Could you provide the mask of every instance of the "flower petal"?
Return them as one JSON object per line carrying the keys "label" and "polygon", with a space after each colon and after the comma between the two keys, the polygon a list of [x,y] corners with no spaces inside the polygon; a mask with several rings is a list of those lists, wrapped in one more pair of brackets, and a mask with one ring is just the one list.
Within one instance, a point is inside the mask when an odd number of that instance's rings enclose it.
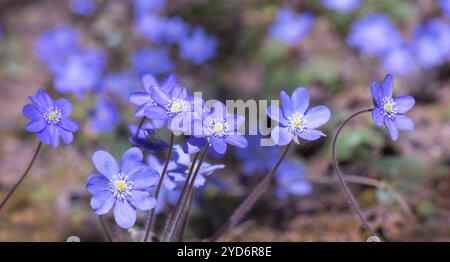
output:
{"label": "flower petal", "polygon": [[393,85],[394,85],[393,81],[394,81],[392,76],[391,74],[387,74],[384,79],[382,85],[383,97],[392,97],[393,93]]}
{"label": "flower petal", "polygon": [[284,125],[287,125],[288,121],[286,120],[281,112],[279,107],[277,106],[269,106],[266,111],[268,116],[272,119]]}
{"label": "flower petal", "polygon": [[293,108],[290,97],[288,95],[285,91],[281,91],[280,94],[280,98],[282,105],[283,114],[285,118],[287,118],[291,116],[294,113]]}
{"label": "flower petal", "polygon": [[143,154],[141,150],[135,147],[128,149],[121,158],[120,167],[121,172],[122,172],[127,175],[130,175],[142,168],[142,166]]}
{"label": "flower petal", "polygon": [[397,109],[397,113],[402,114],[410,110],[415,104],[415,99],[411,96],[400,96],[396,98],[395,97],[394,101],[396,104]]}
{"label": "flower petal", "polygon": [[22,111],[24,116],[31,120],[41,119],[42,118],[42,114],[34,105],[30,104],[26,104],[23,108],[23,110]]}
{"label": "flower petal", "polygon": [[39,133],[37,134],[39,138],[43,144],[50,144],[50,134],[48,130],[48,125],[46,128]]}
{"label": "flower petal", "polygon": [[136,210],[132,207],[128,201],[116,201],[114,205],[114,207],[113,212],[116,223],[121,227],[125,229],[131,228],[135,223],[136,221]]}
{"label": "flower petal", "polygon": [[227,144],[225,139],[217,137],[218,136],[212,136],[211,139],[211,143],[214,150],[216,152],[221,155],[225,154],[225,153],[227,149]]}
{"label": "flower petal", "polygon": [[33,120],[29,123],[27,124],[26,129],[29,133],[30,132],[38,133],[42,131],[46,128],[47,124],[47,122],[43,120],[45,119],[40,118],[42,119]]}
{"label": "flower petal", "polygon": [[307,129],[298,135],[300,136],[298,137],[302,137],[301,138],[309,141],[313,141],[318,139],[321,137],[325,137],[326,135],[326,134],[319,130],[315,129]]}
{"label": "flower petal", "polygon": [[371,113],[372,114],[372,118],[374,122],[377,126],[381,126],[383,123],[384,118],[382,114],[382,110],[378,107],[374,107]]}
{"label": "flower petal", "polygon": [[151,87],[157,85],[158,85],[158,83],[156,79],[153,75],[149,74],[144,74],[146,75],[143,75],[141,80],[144,88],[146,92],[147,91],[149,94],[151,91]]}
{"label": "flower petal", "polygon": [[304,114],[308,108],[309,106],[309,99],[310,101],[309,95],[307,89],[303,87],[300,87],[295,90],[294,91],[292,95],[292,102],[293,110],[302,114]]}
{"label": "flower petal", "polygon": [[133,189],[138,190],[146,190],[157,184],[160,176],[156,170],[147,167],[143,167],[145,168],[142,168],[138,171],[134,173],[129,176],[130,180],[133,181]]}
{"label": "flower petal", "polygon": [[272,129],[271,136],[271,137],[275,144],[282,146],[287,144],[291,142],[293,138],[293,134],[289,131],[287,127],[284,127],[276,126]]}
{"label": "flower petal", "polygon": [[372,81],[371,86],[371,91],[373,100],[375,105],[377,106],[381,105],[382,97],[383,97],[383,93],[381,88],[376,81]]}
{"label": "flower petal", "polygon": [[149,106],[151,107],[146,107],[146,109],[144,111],[145,116],[150,119],[159,120],[164,120],[168,118],[168,116],[166,112],[162,107],[158,106]]}
{"label": "flower petal", "polygon": [[89,176],[87,180],[86,189],[90,194],[95,195],[99,192],[102,191],[108,191],[110,190],[109,185],[109,181],[105,176],[98,174],[94,174],[90,176]]}
{"label": "flower petal", "polygon": [[248,145],[247,139],[242,135],[227,135],[226,138],[226,142],[237,147],[242,148],[246,148]]}
{"label": "flower petal", "polygon": [[331,114],[329,109],[325,106],[321,105],[322,106],[317,106],[310,109],[306,112],[305,119],[307,122],[307,127],[312,129],[317,128],[321,126],[327,122],[330,118]]}
{"label": "flower petal", "polygon": [[398,130],[393,121],[389,119],[385,119],[384,123],[393,141],[397,140],[398,136]]}
{"label": "flower petal", "polygon": [[74,137],[73,133],[61,128],[60,130],[59,128],[59,134],[62,139],[63,140],[65,144],[69,144],[73,142]]}
{"label": "flower petal", "polygon": [[101,215],[105,214],[111,209],[114,204],[114,198],[110,191],[100,191],[91,198],[90,203],[90,204],[94,211],[96,215]]}
{"label": "flower petal", "polygon": [[71,114],[72,110],[72,104],[67,99],[61,98],[62,99],[58,99],[54,102],[54,106],[56,106],[60,111],[63,118],[66,117],[67,117]]}
{"label": "flower petal", "polygon": [[61,127],[62,128],[73,133],[77,131],[79,127],[78,128],[78,124],[74,121],[68,118],[63,118],[60,122],[59,124]]}
{"label": "flower petal", "polygon": [[59,127],[50,125],[47,128],[47,129],[49,133],[50,145],[54,148],[56,148],[59,144],[59,136],[60,138],[59,131]]}
{"label": "flower petal", "polygon": [[137,209],[145,211],[153,209],[156,205],[156,199],[150,195],[147,191],[133,190],[131,192],[131,197],[129,198],[130,204],[136,208]]}
{"label": "flower petal", "polygon": [[141,92],[135,92],[131,94],[130,93],[129,100],[130,102],[135,105],[139,106],[144,105],[144,104],[153,102],[151,95],[149,93]]}
{"label": "flower petal", "polygon": [[118,165],[116,161],[112,155],[105,151],[98,151],[96,152],[95,152],[92,158],[93,163],[99,173],[103,175],[109,179],[114,175],[118,174],[119,173],[119,169]]}
{"label": "flower petal", "polygon": [[413,121],[408,117],[404,115],[396,115],[395,118],[394,123],[397,128],[396,129],[409,131],[414,129],[415,125]]}
{"label": "flower petal", "polygon": [[208,141],[207,142],[207,138],[199,138],[192,136],[185,142],[183,149],[183,151],[187,154],[191,154],[199,152],[201,149],[202,148],[207,145]]}

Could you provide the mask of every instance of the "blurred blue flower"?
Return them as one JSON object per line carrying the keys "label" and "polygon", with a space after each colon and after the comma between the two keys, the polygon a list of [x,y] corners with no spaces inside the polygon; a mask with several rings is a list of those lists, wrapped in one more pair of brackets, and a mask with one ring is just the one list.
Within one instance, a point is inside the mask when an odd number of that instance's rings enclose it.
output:
{"label": "blurred blue flower", "polygon": [[136,209],[145,211],[153,209],[156,205],[156,199],[147,191],[158,183],[159,175],[157,171],[148,167],[142,163],[143,155],[141,151],[137,148],[131,148],[123,154],[120,163],[120,167],[112,155],[105,151],[96,151],[92,158],[93,163],[98,172],[88,177],[86,187],[87,190],[92,196],[90,204],[94,211],[98,215],[105,215],[112,207],[116,223],[121,227],[127,229],[133,226],[136,221]]}
{"label": "blurred blue flower", "polygon": [[439,20],[434,19],[418,27],[414,32],[415,53],[416,53],[418,61],[423,68],[430,68],[441,65],[450,58],[450,24]]}
{"label": "blurred blue flower", "polygon": [[276,188],[276,194],[279,199],[284,199],[290,195],[299,196],[306,196],[312,192],[312,187],[311,183],[306,180],[304,167],[298,162],[288,161],[284,161],[277,171],[275,176]]}
{"label": "blurred blue flower", "polygon": [[154,14],[161,11],[161,10],[165,8],[166,4],[166,0],[133,0],[134,7],[135,13],[136,16],[150,14]]}
{"label": "blurred blue flower", "polygon": [[445,15],[450,18],[450,1],[446,0],[439,0],[438,2],[441,9],[444,14]]}
{"label": "blurred blue flower", "polygon": [[392,72],[393,74],[402,76],[406,75],[412,71],[416,68],[416,64],[415,57],[410,46],[403,45],[396,48],[394,48],[385,54],[382,58],[382,64],[384,69],[389,72]]}
{"label": "blurred blue flower", "polygon": [[54,63],[60,63],[69,54],[78,48],[81,39],[78,31],[66,26],[59,26],[42,33],[38,36],[35,42],[35,55],[37,59],[41,62],[46,63],[50,66]]}
{"label": "blurred blue flower", "polygon": [[101,133],[110,132],[119,124],[122,120],[120,113],[116,105],[112,103],[105,101],[102,99],[96,103],[94,110],[90,113],[89,118],[91,125],[93,131]]}
{"label": "blurred blue flower", "polygon": [[74,137],[73,134],[78,130],[78,126],[76,122],[72,121],[69,117],[72,111],[72,104],[66,99],[59,99],[55,101],[42,89],[40,88],[35,96],[30,96],[29,98],[32,104],[26,104],[23,108],[23,115],[29,119],[30,119],[30,123],[27,124],[26,131],[36,133],[40,140],[44,144],[50,144],[54,149],[58,146],[60,138],[67,144],[72,143]]}
{"label": "blurred blue flower", "polygon": [[381,14],[370,14],[362,18],[354,21],[347,39],[348,44],[353,47],[359,49],[360,52],[367,55],[381,55],[393,48],[397,47],[402,44],[402,39],[399,30],[393,25],[388,16]]}
{"label": "blurred blue flower", "polygon": [[142,15],[135,18],[135,24],[136,30],[139,34],[147,39],[153,43],[163,43],[164,33],[165,18],[155,15],[149,14],[151,15]]}
{"label": "blurred blue flower", "polygon": [[138,90],[139,89],[140,81],[138,77],[130,71],[119,71],[121,72],[111,73],[106,75],[102,78],[100,86],[100,90],[106,93],[110,93],[124,101],[128,101],[129,94]]}
{"label": "blurred blue flower", "polygon": [[297,14],[290,10],[285,8],[281,8],[277,13],[277,17],[275,21],[269,26],[269,33],[273,38],[278,40],[288,45],[294,45],[300,42],[310,31],[313,24],[314,19],[313,15],[309,13]]}
{"label": "blurred blue flower", "polygon": [[165,20],[164,26],[163,39],[164,43],[170,43],[168,44],[178,43],[187,36],[190,28],[189,24],[186,23],[181,17],[175,16]]}
{"label": "blurred blue flower", "polygon": [[162,187],[159,193],[156,206],[155,208],[156,214],[161,214],[164,210],[167,205],[174,206],[175,206],[178,200],[179,196],[181,192],[180,189],[176,189],[170,190],[165,187]]}
{"label": "blurred blue flower", "polygon": [[282,109],[274,106],[267,107],[267,112],[268,116],[279,123],[279,124],[272,129],[271,136],[276,145],[285,145],[289,143],[294,139],[295,142],[299,143],[299,139],[302,139],[312,141],[316,140],[323,136],[326,136],[322,131],[315,129],[325,124],[330,118],[330,110],[325,106],[321,105],[308,109],[310,100],[308,92],[305,87],[300,87],[293,91],[292,97],[289,97],[287,93],[283,91],[280,92],[280,98],[282,105]]}
{"label": "blurred blue flower", "polygon": [[[161,151],[167,149],[169,145],[164,141],[157,137],[154,126],[149,122],[145,122],[142,126],[138,133],[138,125],[134,125],[130,124],[128,127],[131,133],[129,137],[130,143],[136,146],[142,147],[149,151],[156,152]],[[137,132],[137,137],[136,135]]]}
{"label": "blurred blue flower", "polygon": [[207,61],[212,59],[216,57],[217,53],[217,48],[218,42],[217,38],[212,36],[208,36],[202,28],[196,27],[190,36],[186,36],[179,40],[179,53],[180,57],[189,61],[196,65],[201,65]]}
{"label": "blurred blue flower", "polygon": [[393,94],[394,81],[392,75],[388,74],[384,79],[380,87],[376,81],[372,81],[371,89],[374,106],[372,113],[373,120],[377,126],[385,125],[391,137],[394,142],[398,137],[398,130],[412,130],[414,127],[414,122],[408,117],[403,115],[415,105],[415,99],[411,96],[400,96],[396,98],[392,98]]}
{"label": "blurred blue flower", "polygon": [[240,160],[241,164],[241,170],[245,176],[249,176],[254,174],[263,175],[270,171],[274,166],[279,157],[279,148],[275,147],[261,146],[260,143],[262,137],[259,135],[250,135],[252,136],[247,136],[248,146],[242,149],[236,150],[236,157]]}
{"label": "blurred blue flower", "polygon": [[73,13],[78,14],[76,15],[88,16],[94,13],[96,7],[95,4],[95,0],[70,0],[70,8]]}
{"label": "blurred blue flower", "polygon": [[322,5],[328,9],[333,10],[339,13],[346,14],[351,12],[356,9],[360,7],[362,1],[358,0],[322,0]]}
{"label": "blurred blue flower", "polygon": [[102,51],[92,48],[87,50],[75,52],[69,55],[65,61],[51,66],[55,77],[54,82],[54,86],[57,91],[63,93],[73,93],[80,97],[82,97],[88,92],[98,87],[98,85],[105,67],[105,57]]}
{"label": "blurred blue flower", "polygon": [[131,55],[132,69],[140,76],[146,74],[150,74],[157,75],[171,71],[175,68],[175,64],[173,62],[170,58],[168,50],[164,48],[153,48],[147,47],[137,51],[133,52]]}

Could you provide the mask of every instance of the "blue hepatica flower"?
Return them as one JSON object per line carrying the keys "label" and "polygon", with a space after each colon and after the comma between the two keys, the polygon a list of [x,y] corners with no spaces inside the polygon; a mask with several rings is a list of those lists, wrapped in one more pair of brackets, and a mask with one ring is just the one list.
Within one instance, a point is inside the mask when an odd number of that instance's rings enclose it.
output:
{"label": "blue hepatica flower", "polygon": [[349,13],[356,9],[360,7],[362,1],[358,0],[322,0],[322,5],[328,9],[333,10],[340,13],[345,14]]}
{"label": "blue hepatica flower", "polygon": [[168,50],[164,48],[151,48],[147,47],[137,51],[136,51],[131,54],[131,60],[133,69],[137,74],[141,76],[148,73],[152,74],[157,75],[171,71],[175,68],[175,64],[173,62],[170,58]]}
{"label": "blue hepatica flower", "polygon": [[156,171],[142,164],[143,156],[142,152],[136,148],[130,148],[123,155],[119,166],[114,157],[107,152],[103,151],[98,151],[92,156],[93,163],[98,172],[88,177],[86,187],[88,192],[93,196],[90,202],[92,208],[97,215],[105,215],[112,207],[116,223],[121,227],[126,229],[132,227],[136,221],[136,210],[141,210],[145,211],[150,210],[156,206],[156,199],[147,191],[158,183],[159,175]]}
{"label": "blue hepatica flower", "polygon": [[270,25],[269,30],[269,34],[274,38],[286,44],[290,45],[294,45],[300,42],[309,32],[312,26],[314,19],[313,15],[309,13],[297,14],[290,10],[285,8],[281,8],[277,13],[277,17],[275,21]]}
{"label": "blue hepatica flower", "polygon": [[408,46],[404,45],[393,49],[386,53],[382,58],[382,65],[385,70],[397,75],[406,75],[412,71],[416,68],[416,61],[412,49]]}
{"label": "blue hepatica flower", "polygon": [[95,0],[70,0],[70,8],[73,13],[84,16],[88,16],[94,13],[95,9]]}
{"label": "blue hepatica flower", "polygon": [[164,26],[163,41],[166,43],[172,44],[174,43],[178,43],[187,36],[187,35],[189,31],[190,27],[181,17],[175,16],[170,18],[169,18],[165,20]]}
{"label": "blue hepatica flower", "polygon": [[155,15],[149,14],[151,15],[143,15],[136,17],[135,21],[135,25],[136,29],[139,34],[147,39],[151,42],[156,43],[162,43],[163,41],[164,28],[165,22],[165,18]]}
{"label": "blue hepatica flower", "polygon": [[122,71],[118,72],[105,75],[101,81],[100,86],[101,91],[104,92],[110,93],[116,97],[120,98],[124,101],[128,101],[129,95],[130,93],[135,92],[139,90],[140,82],[139,77],[138,77],[130,71]]}
{"label": "blue hepatica flower", "polygon": [[324,133],[316,129],[326,123],[329,119],[331,114],[328,108],[322,105],[308,109],[309,105],[309,95],[305,87],[300,87],[293,91],[292,97],[289,97],[287,93],[283,91],[280,92],[280,97],[282,105],[282,111],[278,107],[272,106],[267,108],[267,116],[280,123],[272,129],[271,136],[276,145],[285,145],[289,143],[293,140],[298,143],[300,138],[305,140],[314,141],[325,135]]}
{"label": "blue hepatica flower", "polygon": [[446,0],[439,0],[438,2],[441,9],[444,14],[445,15],[450,18],[450,1]]}
{"label": "blue hepatica flower", "polygon": [[72,110],[72,104],[66,99],[60,99],[53,101],[49,95],[41,88],[34,97],[30,96],[29,98],[32,103],[24,106],[23,111],[24,116],[30,119],[30,123],[26,126],[26,130],[37,134],[40,140],[44,144],[50,144],[54,149],[58,146],[60,138],[67,144],[70,144],[73,140],[74,136],[73,135],[78,129],[77,123],[71,120],[69,116]]}
{"label": "blue hepatica flower", "polygon": [[82,97],[88,92],[96,88],[101,78],[102,73],[105,67],[105,59],[104,55],[100,50],[94,49],[90,49],[85,51],[76,52],[72,54],[62,63],[53,67],[53,72],[55,76],[54,83],[55,88],[58,92],[65,93],[73,93],[80,97]]}
{"label": "blue hepatica flower", "polygon": [[[156,152],[164,150],[168,148],[168,144],[164,141],[158,138],[156,134],[154,126],[149,122],[145,122],[142,126],[138,133],[138,126],[130,124],[128,127],[131,133],[129,137],[130,142],[135,146],[142,147],[152,152]],[[137,131],[137,136],[135,135]]]}
{"label": "blue hepatica flower", "polygon": [[372,55],[381,55],[393,48],[399,46],[402,42],[401,35],[398,29],[393,25],[388,16],[381,14],[370,14],[363,18],[353,22],[350,33],[347,39],[349,45],[360,50],[363,54]]}
{"label": "blue hepatica flower", "polygon": [[310,182],[305,179],[305,171],[303,167],[300,163],[291,161],[285,161],[279,168],[275,176],[276,188],[276,193],[279,199],[285,199],[288,195],[301,196],[306,196],[312,192],[312,186]]}
{"label": "blue hepatica flower", "polygon": [[37,38],[35,42],[35,55],[38,60],[49,65],[61,62],[67,55],[71,53],[78,48],[81,39],[78,32],[70,27],[64,26],[58,26],[48,31],[42,32]]}
{"label": "blue hepatica flower", "polygon": [[192,35],[182,38],[179,42],[179,53],[182,58],[190,61],[196,65],[201,65],[207,61],[212,59],[216,57],[218,41],[216,37],[208,36],[205,32],[203,28],[198,27],[193,30]]}
{"label": "blue hepatica flower", "polygon": [[374,105],[372,113],[372,118],[376,125],[380,126],[384,124],[388,131],[391,137],[394,142],[398,137],[398,130],[412,130],[414,127],[414,122],[408,117],[403,115],[415,105],[415,99],[410,96],[400,96],[393,99],[393,77],[389,73],[384,79],[380,87],[374,80],[371,85],[371,88]]}
{"label": "blue hepatica flower", "polygon": [[248,144],[247,148],[236,150],[236,156],[241,162],[241,170],[245,176],[249,176],[254,174],[263,175],[272,169],[276,162],[279,157],[279,148],[274,147],[262,146],[260,144],[262,137],[259,135],[252,135],[247,137]]}
{"label": "blue hepatica flower", "polygon": [[166,1],[164,0],[133,0],[134,8],[135,12],[137,16],[142,15],[150,14],[154,14],[159,12],[164,9],[166,5]]}
{"label": "blue hepatica flower", "polygon": [[434,19],[418,27],[414,32],[415,54],[416,52],[418,61],[423,68],[430,68],[441,65],[447,60],[450,59],[450,26],[448,23],[444,22]]}
{"label": "blue hepatica flower", "polygon": [[116,105],[107,101],[101,100],[96,105],[94,109],[91,113],[89,117],[90,118],[91,126],[94,132],[110,132],[122,121],[121,116],[119,111]]}
{"label": "blue hepatica flower", "polygon": [[[185,184],[189,170],[191,166],[191,158],[189,154],[184,153],[182,147],[177,144],[174,148],[174,157],[178,166],[176,170],[168,173],[168,174],[177,184],[181,185]],[[222,169],[226,166],[222,164],[217,164],[215,165],[203,162],[197,175],[194,185],[195,188],[199,188],[205,185],[206,181],[205,175],[206,177],[214,173],[217,170]],[[199,162],[198,159],[194,166],[195,171]]]}

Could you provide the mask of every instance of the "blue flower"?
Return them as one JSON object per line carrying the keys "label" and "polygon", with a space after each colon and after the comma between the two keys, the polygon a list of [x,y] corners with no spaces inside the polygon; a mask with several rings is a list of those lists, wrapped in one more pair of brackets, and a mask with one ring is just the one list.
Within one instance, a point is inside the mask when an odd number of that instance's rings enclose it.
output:
{"label": "blue flower", "polygon": [[389,73],[384,79],[380,87],[375,81],[372,81],[371,88],[372,96],[374,104],[374,107],[372,111],[372,116],[373,120],[377,126],[385,125],[391,137],[394,142],[398,137],[398,130],[412,130],[414,127],[414,122],[408,117],[403,115],[414,106],[415,102],[414,98],[410,96],[400,96],[393,99],[393,77]]}
{"label": "blue flower", "polygon": [[168,148],[168,144],[162,140],[157,137],[154,126],[149,122],[145,122],[142,126],[136,137],[136,134],[138,127],[137,125],[129,125],[128,127],[131,133],[129,139],[132,144],[136,146],[142,147],[150,151],[156,152],[164,150]]}
{"label": "blue flower", "polygon": [[95,49],[88,49],[88,50],[72,53],[64,62],[54,66],[53,68],[53,72],[55,76],[54,82],[54,86],[57,91],[63,93],[73,93],[82,98],[87,92],[94,90],[101,79],[102,73],[105,67],[105,58],[102,51]]}
{"label": "blue flower", "polygon": [[416,61],[413,52],[409,46],[404,45],[393,49],[387,52],[382,58],[382,65],[385,70],[397,75],[406,75],[412,71],[416,68]]}
{"label": "blue flower", "polygon": [[276,187],[276,194],[279,199],[285,199],[288,195],[302,196],[306,196],[312,192],[312,185],[305,178],[305,171],[303,167],[300,163],[296,162],[289,161],[285,161],[279,168],[276,173],[275,177]]}
{"label": "blue flower", "polygon": [[95,0],[70,0],[70,8],[73,13],[84,16],[88,16],[94,13],[95,9]]}
{"label": "blue flower", "polygon": [[91,126],[94,132],[110,132],[122,121],[121,116],[119,111],[116,105],[106,101],[102,100],[97,102],[95,107],[89,116]]}
{"label": "blue flower", "polygon": [[362,1],[358,0],[322,0],[322,5],[328,9],[333,10],[339,13],[346,14],[351,12],[356,9],[360,7]]}
{"label": "blue flower", "polygon": [[203,29],[198,27],[193,30],[193,35],[182,38],[179,42],[179,53],[182,58],[190,61],[196,65],[201,65],[207,61],[212,59],[216,57],[216,51],[218,43],[217,38],[207,35]]}
{"label": "blue flower", "polygon": [[445,15],[450,18],[450,1],[446,0],[439,0],[438,3],[444,14]]}
{"label": "blue flower", "polygon": [[240,160],[241,164],[241,170],[245,176],[249,176],[254,174],[261,175],[265,174],[273,168],[279,156],[280,149],[275,147],[261,146],[260,144],[262,137],[259,135],[252,135],[247,137],[248,144],[247,148],[236,150],[236,157]]}
{"label": "blue flower", "polygon": [[140,15],[153,14],[159,12],[164,9],[166,5],[166,1],[164,0],[133,0],[134,7],[135,13],[138,17]]}
{"label": "blue flower", "polygon": [[399,46],[402,42],[401,35],[399,31],[391,22],[388,16],[381,14],[370,14],[363,18],[354,21],[351,27],[351,30],[348,36],[347,41],[349,45],[360,50],[363,54],[372,55],[381,55],[393,48]]}
{"label": "blue flower", "polygon": [[[167,174],[172,178],[172,180],[178,184],[181,185],[185,184],[189,170],[191,166],[191,158],[189,154],[184,153],[182,147],[178,145],[174,145],[174,160],[176,158],[177,168]],[[194,185],[195,188],[199,188],[204,186],[206,182],[206,176],[212,175],[217,169],[222,169],[226,166],[222,164],[217,164],[215,165],[203,162],[197,175]],[[194,171],[199,162],[198,159],[194,166]]]}
{"label": "blue flower", "polygon": [[170,58],[168,50],[163,48],[151,48],[147,47],[140,50],[136,51],[131,54],[131,60],[133,69],[137,74],[141,76],[145,74],[152,74],[157,75],[171,71],[175,68],[175,65]]}
{"label": "blue flower", "polygon": [[106,93],[110,93],[115,96],[124,101],[128,101],[129,95],[130,93],[135,92],[139,89],[140,83],[139,77],[129,71],[119,71],[121,72],[106,74],[102,79],[100,85],[100,90]]}
{"label": "blue flower", "polygon": [[290,45],[294,45],[298,43],[308,34],[311,29],[314,19],[313,15],[309,13],[297,14],[290,10],[285,8],[281,8],[283,9],[278,10],[276,20],[270,25],[269,30],[269,34],[274,38],[286,44]]}
{"label": "blue flower", "polygon": [[161,44],[159,43],[163,43],[164,33],[165,18],[155,15],[142,15],[135,18],[135,26],[138,33],[147,39],[151,42]]}
{"label": "blue flower", "polygon": [[272,106],[267,108],[267,116],[280,123],[272,129],[271,136],[276,145],[285,145],[289,143],[294,139],[295,142],[299,143],[299,138],[306,140],[313,141],[318,139],[323,136],[327,136],[324,133],[316,129],[326,123],[329,119],[331,114],[328,108],[322,105],[308,109],[310,99],[306,88],[300,87],[293,91],[292,97],[289,97],[287,93],[283,91],[280,92],[280,97],[282,105],[282,111],[277,107]]}
{"label": "blue flower", "polygon": [[159,193],[156,206],[155,208],[156,214],[161,214],[164,210],[167,204],[168,205],[175,206],[178,200],[181,191],[180,189],[176,189],[170,190],[165,187],[162,187]]}
{"label": "blue flower", "polygon": [[34,97],[30,96],[29,98],[32,104],[28,104],[23,107],[23,112],[24,116],[30,119],[30,123],[26,126],[26,131],[36,133],[43,144],[50,144],[54,149],[58,146],[60,138],[67,144],[70,144],[74,138],[73,134],[78,130],[78,126],[76,122],[72,121],[69,117],[72,111],[72,104],[66,99],[60,99],[53,101],[49,95],[41,88]]}
{"label": "blue flower", "polygon": [[156,199],[147,191],[158,183],[159,174],[154,170],[142,164],[143,156],[142,152],[136,148],[131,148],[123,155],[119,166],[113,156],[107,152],[103,151],[97,151],[93,156],[92,161],[98,172],[88,177],[86,188],[89,193],[93,196],[90,202],[92,208],[97,215],[105,215],[112,207],[116,223],[121,227],[126,229],[132,227],[136,221],[136,210],[141,210],[145,211],[150,210],[156,206]]}
{"label": "blue flower", "polygon": [[164,42],[169,44],[178,43],[187,36],[187,34],[189,31],[190,27],[181,17],[175,16],[165,20],[164,26],[163,39]]}
{"label": "blue flower", "polygon": [[47,31],[41,33],[37,38],[35,42],[35,55],[37,59],[41,62],[46,63],[51,66],[54,63],[58,63],[64,59],[67,55],[71,53],[78,48],[81,39],[79,33],[75,30],[69,27],[65,26],[59,26]]}
{"label": "blue flower", "polygon": [[420,64],[424,68],[430,68],[441,65],[450,58],[450,26],[448,23],[444,22],[434,19],[418,27],[414,32],[415,53],[417,54],[417,58]]}

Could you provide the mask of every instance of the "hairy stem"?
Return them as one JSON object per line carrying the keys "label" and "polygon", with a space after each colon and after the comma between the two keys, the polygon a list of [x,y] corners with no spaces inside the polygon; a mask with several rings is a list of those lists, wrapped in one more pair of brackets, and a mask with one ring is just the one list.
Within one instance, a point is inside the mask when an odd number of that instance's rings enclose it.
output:
{"label": "hairy stem", "polygon": [[233,213],[223,226],[215,233],[211,239],[211,241],[216,241],[228,230],[235,226],[250,210],[256,202],[262,195],[270,184],[270,183],[274,176],[277,170],[285,158],[292,143],[291,141],[285,148],[280,158],[274,167],[268,175],[264,177],[264,178],[254,189],[250,194]]}
{"label": "hairy stem", "polygon": [[337,139],[341,131],[350,120],[359,115],[373,111],[370,109],[364,109],[353,114],[348,117],[339,127],[332,141],[332,161],[335,168],[339,184],[345,196],[347,201],[352,209],[356,213],[362,224],[370,233],[370,234],[374,236],[378,236],[369,223],[362,212],[358,204],[347,185],[342,172],[339,167],[336,155],[336,149]]}
{"label": "hairy stem", "polygon": [[35,161],[39,153],[42,146],[42,142],[39,142],[39,143],[32,158],[25,171],[17,182],[6,196],[4,200],[1,202],[0,206],[0,210],[2,209],[12,195],[23,181],[29,172]]}
{"label": "hairy stem", "polygon": [[[165,162],[165,164],[161,173],[160,179],[156,189],[155,194],[156,201],[158,201],[158,197],[168,168],[172,155],[174,143],[174,138],[175,138],[173,133],[171,133],[170,141],[169,145],[167,158]],[[153,229],[155,217],[155,208],[149,211],[146,227],[145,234],[143,241],[146,242],[148,241],[151,233]]]}
{"label": "hairy stem", "polygon": [[105,234],[105,236],[108,242],[114,242],[114,239],[111,232],[109,228],[106,224],[102,216],[100,214],[99,217],[98,215],[99,219],[99,220],[102,228]]}

